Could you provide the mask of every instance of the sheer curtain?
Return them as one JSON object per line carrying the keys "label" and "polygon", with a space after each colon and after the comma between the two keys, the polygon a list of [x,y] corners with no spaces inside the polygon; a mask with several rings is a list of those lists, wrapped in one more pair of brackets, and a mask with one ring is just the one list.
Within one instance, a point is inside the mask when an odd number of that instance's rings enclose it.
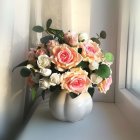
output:
{"label": "sheer curtain", "polygon": [[28,49],[29,27],[29,17],[30,13],[29,8],[30,4],[28,0],[1,0],[0,9],[0,45],[0,80],[0,138],[11,129],[13,129],[15,125],[22,120],[23,109],[24,103],[24,98],[25,94],[23,90],[24,86],[24,81],[19,75],[18,70],[13,73],[12,72],[12,67],[14,66],[25,59],[27,50]]}
{"label": "sheer curtain", "polygon": [[[46,26],[46,21],[49,17],[53,19],[53,25],[58,28],[61,28],[61,17],[62,13],[61,10],[62,0],[59,1],[55,0],[30,0],[32,1],[26,0],[1,0],[0,11],[0,20],[1,18],[0,27],[0,139],[4,139],[3,136],[11,136],[10,132],[13,133],[19,127],[23,120],[23,116],[25,104],[25,96],[31,96],[25,92],[25,80],[19,76],[19,70],[17,70],[12,73],[12,68],[19,63],[26,59],[27,53],[29,46],[34,47],[35,45],[40,43],[40,39],[43,34],[36,34],[31,30],[34,25],[41,25]],[[30,100],[27,101],[30,102]]]}

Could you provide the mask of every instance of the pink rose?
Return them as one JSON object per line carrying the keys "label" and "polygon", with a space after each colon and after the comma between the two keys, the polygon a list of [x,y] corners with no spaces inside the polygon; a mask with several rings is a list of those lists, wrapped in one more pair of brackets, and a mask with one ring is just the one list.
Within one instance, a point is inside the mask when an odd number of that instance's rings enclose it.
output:
{"label": "pink rose", "polygon": [[54,40],[50,40],[47,45],[47,48],[50,53],[52,53],[52,49],[56,46],[59,46],[59,42]]}
{"label": "pink rose", "polygon": [[52,50],[52,61],[56,66],[58,70],[62,71],[66,69],[69,69],[76,66],[81,62],[82,58],[80,54],[71,47],[65,44],[61,44],[63,45],[55,46]]}
{"label": "pink rose", "polygon": [[35,60],[36,55],[35,57],[36,49],[34,48],[30,48],[30,51],[28,53],[28,59],[30,62],[34,62]]}
{"label": "pink rose", "polygon": [[91,82],[87,75],[88,75],[88,73],[80,68],[74,68],[69,71],[71,72],[66,72],[66,73],[62,75],[61,80],[61,85],[62,89],[65,89],[76,94],[79,94],[83,92],[87,92],[89,86],[91,86]]}
{"label": "pink rose", "polygon": [[112,85],[112,77],[110,77],[104,80],[96,86],[98,87],[98,88],[101,93],[105,93],[106,95],[106,93],[110,88],[111,83]]}
{"label": "pink rose", "polygon": [[82,48],[82,55],[85,61],[91,61],[91,63],[94,59],[95,61],[95,59],[99,54],[100,52],[101,54],[101,48],[100,50],[99,45],[91,40],[88,40],[88,41],[81,43],[79,47]]}
{"label": "pink rose", "polygon": [[44,48],[40,48],[36,50],[36,56],[38,56],[46,54],[46,49]]}
{"label": "pink rose", "polygon": [[78,45],[78,34],[77,34],[73,32],[68,32],[64,34],[64,39],[66,42],[68,44],[72,46],[74,46]]}

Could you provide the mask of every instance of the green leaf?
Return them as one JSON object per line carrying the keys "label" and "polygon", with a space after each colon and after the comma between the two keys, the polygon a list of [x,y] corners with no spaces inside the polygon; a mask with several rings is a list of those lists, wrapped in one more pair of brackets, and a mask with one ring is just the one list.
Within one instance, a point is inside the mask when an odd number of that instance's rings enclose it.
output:
{"label": "green leaf", "polygon": [[61,30],[56,29],[48,28],[48,32],[54,35],[56,36],[54,37],[62,38],[64,36],[64,32]]}
{"label": "green leaf", "polygon": [[78,53],[81,54],[82,52],[82,48],[78,48]]}
{"label": "green leaf", "polygon": [[79,67],[83,68],[83,69],[88,67],[89,63],[90,62],[81,61],[78,65],[77,67]]}
{"label": "green leaf", "polygon": [[104,54],[105,58],[105,60],[109,62],[113,62],[114,61],[114,57],[112,53],[108,52]]}
{"label": "green leaf", "polygon": [[22,62],[16,66],[12,69],[12,73],[16,68],[23,66],[25,66],[29,63],[27,59],[26,61]]}
{"label": "green leaf", "polygon": [[95,89],[94,91],[94,87],[90,87],[89,86],[88,91],[91,96],[92,97],[93,97]]}
{"label": "green leaf", "polygon": [[94,37],[90,39],[94,42],[95,42],[100,45],[101,43],[98,38],[94,38]]}
{"label": "green leaf", "polygon": [[33,31],[38,32],[40,33],[44,31],[44,28],[41,26],[34,26],[32,29]]}
{"label": "green leaf", "polygon": [[20,73],[22,77],[26,77],[30,76],[31,72],[28,68],[25,67],[21,69]]}
{"label": "green leaf", "polygon": [[34,101],[36,97],[37,93],[36,94],[36,90],[37,89],[33,88],[31,90],[32,101]]}
{"label": "green leaf", "polygon": [[35,69],[34,68],[30,68],[30,69],[32,73],[34,77],[35,75]]}
{"label": "green leaf", "polygon": [[43,101],[45,98],[45,93],[46,93],[44,89],[41,94]]}
{"label": "green leaf", "polygon": [[76,98],[78,95],[72,92],[70,92],[69,95],[70,95],[72,99]]}
{"label": "green leaf", "polygon": [[102,64],[98,67],[100,68],[94,72],[99,76],[103,78],[108,78],[110,75],[110,69],[106,64]]}
{"label": "green leaf", "polygon": [[46,25],[47,29],[51,26],[52,22],[52,19],[48,19]]}
{"label": "green leaf", "polygon": [[105,39],[106,39],[106,32],[105,31],[101,31],[100,34],[100,38]]}
{"label": "green leaf", "polygon": [[53,36],[49,35],[47,36],[46,36],[40,39],[41,43],[46,44],[50,41],[48,40],[53,40]]}
{"label": "green leaf", "polygon": [[57,86],[50,86],[50,91],[54,93],[59,93],[61,90],[61,86],[59,85],[55,85]]}

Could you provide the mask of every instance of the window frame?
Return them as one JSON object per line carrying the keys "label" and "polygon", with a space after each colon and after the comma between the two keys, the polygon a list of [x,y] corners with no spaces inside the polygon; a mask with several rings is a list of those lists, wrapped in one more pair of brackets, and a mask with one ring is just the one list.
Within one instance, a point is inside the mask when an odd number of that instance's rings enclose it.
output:
{"label": "window frame", "polygon": [[[127,53],[127,64],[126,79],[126,88],[133,94],[138,98],[140,99],[140,94],[138,94],[135,90],[132,85],[133,81],[132,83],[133,77],[133,68],[132,68],[134,65],[134,59],[135,43],[135,39],[136,27],[137,29],[136,24],[137,24],[135,20],[136,17],[135,16],[133,12],[129,12],[129,30],[128,35],[129,33],[128,38]],[[131,9],[133,8],[132,6]]]}
{"label": "window frame", "polygon": [[[132,41],[129,41],[129,17],[130,15],[128,5],[129,5],[129,1],[127,0],[120,0],[119,3],[120,7],[119,14],[118,33],[117,49],[116,68],[116,77],[115,96],[115,102],[116,104],[119,108],[135,127],[140,128],[140,117],[139,119],[140,113],[140,99],[135,96],[131,91],[126,88],[126,83],[127,73],[126,75],[127,70],[127,66],[128,56],[127,57],[128,51],[128,43],[130,43],[129,45],[133,43]],[[131,29],[134,27],[130,27]]]}

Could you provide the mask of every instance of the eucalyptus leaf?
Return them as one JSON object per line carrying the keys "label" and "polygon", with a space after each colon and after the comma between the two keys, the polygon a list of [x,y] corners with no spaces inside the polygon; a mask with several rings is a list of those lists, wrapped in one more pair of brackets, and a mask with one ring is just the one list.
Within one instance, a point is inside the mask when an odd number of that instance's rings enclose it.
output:
{"label": "eucalyptus leaf", "polygon": [[110,75],[110,68],[105,64],[101,64],[98,69],[98,70],[95,71],[95,73],[99,76],[103,78],[108,78]]}
{"label": "eucalyptus leaf", "polygon": [[39,26],[34,26],[32,29],[33,31],[38,32],[40,33],[44,31],[44,28],[43,27],[38,25]]}
{"label": "eucalyptus leaf", "polygon": [[50,27],[52,23],[52,19],[48,19],[46,25],[47,29],[50,28]]}
{"label": "eucalyptus leaf", "polygon": [[80,53],[82,53],[82,48],[78,48],[78,53],[82,54]]}
{"label": "eucalyptus leaf", "polygon": [[27,69],[29,68],[23,67],[20,72],[20,73],[22,77],[26,77],[30,76],[31,72],[31,70]]}
{"label": "eucalyptus leaf", "polygon": [[106,39],[106,32],[105,31],[101,31],[100,34],[100,38],[105,39]]}
{"label": "eucalyptus leaf", "polygon": [[90,39],[94,42],[95,42],[100,45],[101,43],[99,39],[98,38],[94,38],[94,37]]}
{"label": "eucalyptus leaf", "polygon": [[45,99],[45,95],[46,91],[44,89],[41,93],[42,99],[44,100]]}
{"label": "eucalyptus leaf", "polygon": [[35,69],[31,68],[30,69],[32,73],[34,77],[35,75]]}
{"label": "eucalyptus leaf", "polygon": [[54,35],[56,36],[54,37],[62,38],[64,36],[64,32],[61,30],[56,29],[48,28],[48,32]]}
{"label": "eucalyptus leaf", "polygon": [[16,68],[23,66],[25,66],[29,63],[27,59],[26,61],[24,61],[19,64],[12,69],[12,73]]}
{"label": "eucalyptus leaf", "polygon": [[110,52],[108,52],[104,54],[105,58],[105,60],[109,62],[113,62],[114,61],[114,57],[112,53]]}
{"label": "eucalyptus leaf", "polygon": [[57,86],[50,86],[50,91],[54,93],[59,93],[61,90],[61,86],[59,85],[55,85]]}
{"label": "eucalyptus leaf", "polygon": [[41,43],[46,44],[50,41],[48,40],[53,40],[53,36],[49,35],[44,37],[43,37],[40,39]]}
{"label": "eucalyptus leaf", "polygon": [[88,91],[91,96],[92,97],[93,97],[95,89],[93,88],[95,87],[90,87],[89,86]]}
{"label": "eucalyptus leaf", "polygon": [[78,95],[72,92],[70,92],[69,95],[70,95],[72,99],[76,98]]}
{"label": "eucalyptus leaf", "polygon": [[78,67],[84,68],[83,69],[88,67],[89,63],[89,62],[81,61],[78,65]]}

